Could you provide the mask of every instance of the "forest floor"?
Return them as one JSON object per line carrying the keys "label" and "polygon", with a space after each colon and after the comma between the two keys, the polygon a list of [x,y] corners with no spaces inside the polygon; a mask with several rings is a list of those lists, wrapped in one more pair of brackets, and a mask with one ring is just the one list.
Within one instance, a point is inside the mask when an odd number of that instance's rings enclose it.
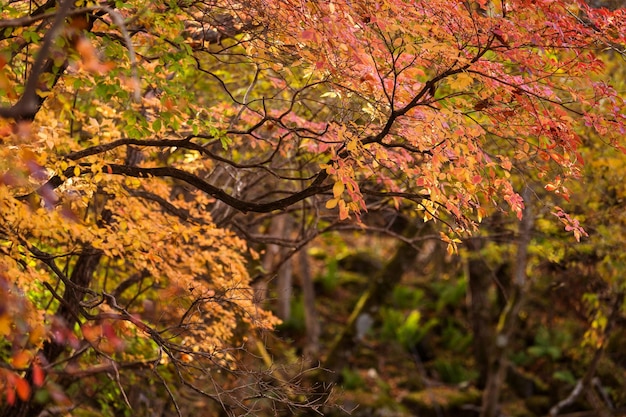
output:
{"label": "forest floor", "polygon": [[[425,269],[406,274],[374,316],[357,321],[357,336],[347,351],[340,353],[343,359],[333,372],[335,383],[329,415],[379,416],[462,417],[478,416],[481,401],[480,374],[473,349],[472,326],[468,317],[467,277],[464,273],[462,256],[435,255]],[[501,397],[501,415],[514,417],[547,415],[551,407],[567,397],[588,368],[595,350],[583,341],[589,324],[580,301],[591,283],[573,276],[565,288],[553,289],[554,276],[546,276],[545,282],[537,278],[522,312],[507,359],[509,366]],[[319,360],[323,360],[336,336],[343,330],[353,309],[372,277],[393,251],[393,244],[384,240],[364,243],[362,237],[348,239],[342,246],[335,241],[311,248],[316,294],[316,312],[321,328]],[[620,415],[626,404],[626,336],[619,322],[595,371],[591,389],[611,415]],[[291,316],[279,329],[275,345],[269,347],[276,352],[289,352],[288,357],[296,358],[306,349],[306,331],[302,298],[296,284]],[[597,415],[587,396],[582,396],[560,411],[560,415],[568,414],[578,417]],[[500,309],[498,289],[494,286],[491,294],[494,312]],[[332,254],[325,252],[329,247],[340,248]],[[368,247],[367,252],[351,249]],[[484,324],[496,327],[496,322]]]}

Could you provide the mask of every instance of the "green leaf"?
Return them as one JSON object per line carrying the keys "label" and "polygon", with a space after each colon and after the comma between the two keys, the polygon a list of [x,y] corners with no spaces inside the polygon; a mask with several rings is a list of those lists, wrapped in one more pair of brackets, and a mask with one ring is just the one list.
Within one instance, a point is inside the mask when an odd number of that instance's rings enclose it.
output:
{"label": "green leaf", "polygon": [[563,381],[572,385],[576,383],[576,379],[572,372],[568,370],[562,370],[554,372],[553,377],[554,379],[558,380]]}
{"label": "green leaf", "polygon": [[229,138],[225,136],[220,136],[220,141],[222,146],[224,150],[228,150],[229,146],[232,144],[232,140]]}
{"label": "green leaf", "polygon": [[158,118],[154,120],[152,124],[152,128],[155,132],[159,132],[161,130],[162,124],[161,120],[162,119]]}

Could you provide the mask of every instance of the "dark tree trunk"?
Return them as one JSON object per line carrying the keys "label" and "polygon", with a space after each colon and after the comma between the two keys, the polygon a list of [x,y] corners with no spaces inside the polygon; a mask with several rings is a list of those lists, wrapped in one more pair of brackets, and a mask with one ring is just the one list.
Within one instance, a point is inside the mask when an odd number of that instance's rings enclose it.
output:
{"label": "dark tree trunk", "polygon": [[306,346],[304,350],[306,357],[311,360],[317,360],[319,353],[319,346],[320,326],[315,306],[315,294],[313,278],[311,272],[306,247],[300,250],[299,257],[300,273],[304,308],[306,331]]}
{"label": "dark tree trunk", "polygon": [[526,269],[528,264],[528,251],[534,219],[530,207],[530,189],[526,187],[523,197],[527,205],[519,225],[517,243],[517,250],[511,285],[511,291],[505,307],[500,315],[494,337],[491,342],[492,348],[485,387],[483,391],[482,405],[480,417],[499,417],[500,395],[504,382],[508,365],[506,357],[508,353],[511,341],[517,327],[517,318],[525,299],[528,281]]}
{"label": "dark tree trunk", "polygon": [[493,324],[494,320],[492,312],[492,306],[489,300],[489,292],[493,283],[493,272],[479,255],[479,247],[476,241],[470,240],[465,243],[470,252],[470,257],[467,263],[468,291],[469,289],[468,306],[473,334],[473,351],[479,373],[477,384],[478,388],[483,389],[486,384],[493,337]]}

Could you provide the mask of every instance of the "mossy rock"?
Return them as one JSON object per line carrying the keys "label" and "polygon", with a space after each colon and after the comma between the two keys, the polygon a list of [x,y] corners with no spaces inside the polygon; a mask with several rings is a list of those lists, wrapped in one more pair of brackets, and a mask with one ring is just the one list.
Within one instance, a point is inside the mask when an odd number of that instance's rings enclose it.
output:
{"label": "mossy rock", "polygon": [[427,389],[422,391],[410,393],[402,399],[402,404],[421,417],[439,416],[441,415],[458,417],[467,415],[471,416],[475,415],[475,407],[480,403],[481,397],[481,393],[474,388],[470,388],[462,390],[455,387],[441,386]]}

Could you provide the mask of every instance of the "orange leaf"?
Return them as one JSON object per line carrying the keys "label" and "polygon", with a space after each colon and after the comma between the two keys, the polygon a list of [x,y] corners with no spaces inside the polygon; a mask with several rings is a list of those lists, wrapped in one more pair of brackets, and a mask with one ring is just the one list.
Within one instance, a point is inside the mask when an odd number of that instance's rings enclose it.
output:
{"label": "orange leaf", "polygon": [[346,201],[340,200],[339,203],[339,214],[340,220],[344,220],[348,218],[349,218],[349,213],[348,208],[345,202]]}
{"label": "orange leaf", "polygon": [[100,326],[96,325],[82,325],[81,330],[85,339],[91,343],[95,343],[101,338],[102,334],[102,330]]}
{"label": "orange leaf", "polygon": [[7,336],[9,335],[11,331],[12,323],[13,323],[11,319],[12,318],[7,315],[4,315],[0,316],[0,336]]}
{"label": "orange leaf", "polygon": [[32,344],[38,344],[44,336],[45,334],[46,329],[43,325],[40,325],[33,327],[30,332],[28,341]]}
{"label": "orange leaf", "polygon": [[21,378],[21,377],[17,377],[15,381],[15,385],[17,393],[17,394],[22,401],[27,401],[30,396],[31,389],[30,386],[27,381]]}
{"label": "orange leaf", "polygon": [[20,351],[16,352],[12,357],[11,361],[14,368],[25,368],[29,362],[31,358],[30,352],[23,350]]}

